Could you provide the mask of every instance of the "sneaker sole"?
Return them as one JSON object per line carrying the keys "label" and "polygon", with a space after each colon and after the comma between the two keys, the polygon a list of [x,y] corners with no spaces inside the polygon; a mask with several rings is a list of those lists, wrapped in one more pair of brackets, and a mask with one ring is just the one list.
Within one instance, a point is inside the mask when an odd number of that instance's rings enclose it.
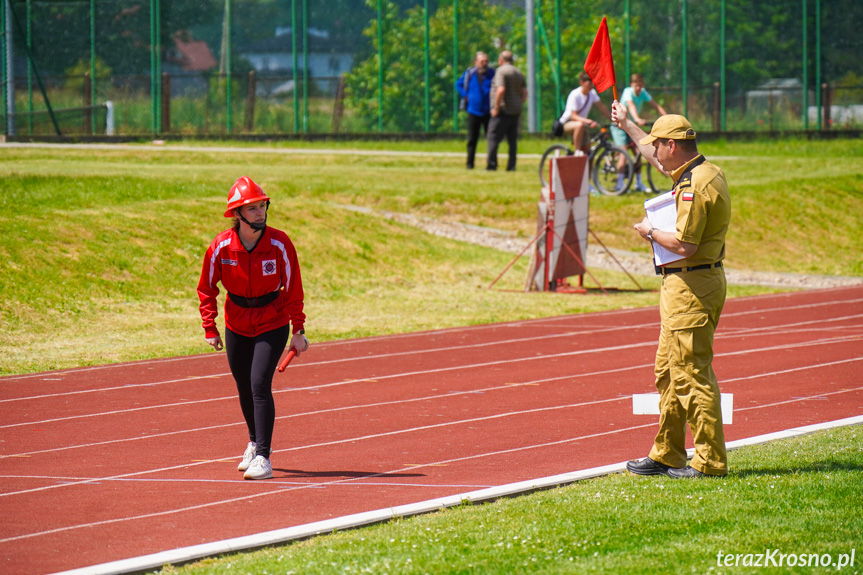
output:
{"label": "sneaker sole", "polygon": [[261,476],[253,476],[248,474],[244,474],[244,479],[247,480],[255,480],[272,479],[273,477],[272,473],[268,473],[268,474]]}

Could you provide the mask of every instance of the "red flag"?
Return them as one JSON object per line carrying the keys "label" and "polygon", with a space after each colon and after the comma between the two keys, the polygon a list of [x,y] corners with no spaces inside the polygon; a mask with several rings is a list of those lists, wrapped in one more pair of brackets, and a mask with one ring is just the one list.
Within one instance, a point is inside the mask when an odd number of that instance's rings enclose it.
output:
{"label": "red flag", "polygon": [[613,60],[608,30],[605,16],[603,18],[594,41],[584,65],[584,68],[590,77],[597,91],[602,92],[616,84]]}

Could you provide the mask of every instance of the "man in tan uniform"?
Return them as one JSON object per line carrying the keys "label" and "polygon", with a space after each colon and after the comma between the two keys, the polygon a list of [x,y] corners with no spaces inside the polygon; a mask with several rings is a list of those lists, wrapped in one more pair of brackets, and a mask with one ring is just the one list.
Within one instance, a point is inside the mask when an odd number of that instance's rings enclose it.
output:
{"label": "man in tan uniform", "polygon": [[[726,280],[722,264],[725,254],[725,239],[730,220],[730,197],[724,173],[698,153],[693,126],[681,115],[664,115],[655,122],[649,136],[628,118],[626,107],[614,101],[611,119],[636,142],[646,158],[673,179],[677,212],[676,232],[654,229],[647,218],[633,226],[641,236],[683,257],[656,270],[663,276],[660,299],[661,331],[655,363],[656,386],[660,394],[660,428],[648,457],[641,460],[628,462],[627,470],[638,475],[667,475],[677,478],[727,475],[727,463],[718,382],[712,367],[714,333],[726,298]],[[693,434],[695,453],[688,467],[685,443],[687,421]]]}

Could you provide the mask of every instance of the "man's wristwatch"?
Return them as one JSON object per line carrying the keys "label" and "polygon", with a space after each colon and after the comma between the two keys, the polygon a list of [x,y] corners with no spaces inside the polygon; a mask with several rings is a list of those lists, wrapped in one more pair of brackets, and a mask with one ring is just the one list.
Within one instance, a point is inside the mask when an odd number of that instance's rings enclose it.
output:
{"label": "man's wristwatch", "polygon": [[303,329],[301,329],[297,331],[296,334],[303,334],[303,335],[305,334],[305,330]]}
{"label": "man's wristwatch", "polygon": [[652,227],[646,235],[647,239],[651,241],[655,241],[654,239],[653,232],[658,230],[658,228],[654,228],[656,227],[653,228]]}

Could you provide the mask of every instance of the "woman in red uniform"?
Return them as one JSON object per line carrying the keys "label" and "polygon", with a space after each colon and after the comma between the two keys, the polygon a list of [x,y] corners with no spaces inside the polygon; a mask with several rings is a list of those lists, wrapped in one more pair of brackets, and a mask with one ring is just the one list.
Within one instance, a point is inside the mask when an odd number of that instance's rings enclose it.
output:
{"label": "woman in red uniform", "polygon": [[224,343],[230,368],[237,386],[241,408],[249,431],[249,442],[238,469],[244,471],[245,479],[272,479],[272,467],[269,459],[275,418],[272,380],[279,359],[290,337],[290,348],[295,349],[298,356],[308,348],[308,341],[304,335],[303,290],[296,250],[286,234],[265,224],[270,200],[259,186],[246,176],[238,179],[230,190],[225,217],[235,217],[233,227],[217,235],[207,250],[198,287],[201,314],[206,341],[218,351],[224,346],[216,324],[218,281],[226,291],[225,312],[226,335]]}

